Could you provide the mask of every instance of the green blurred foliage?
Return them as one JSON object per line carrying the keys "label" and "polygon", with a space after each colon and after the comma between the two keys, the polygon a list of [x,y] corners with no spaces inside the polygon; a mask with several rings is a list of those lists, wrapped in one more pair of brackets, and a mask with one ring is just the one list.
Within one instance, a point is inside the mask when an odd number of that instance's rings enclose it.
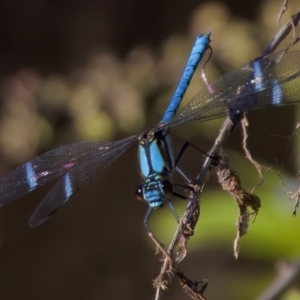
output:
{"label": "green blurred foliage", "polygon": [[[250,259],[258,259],[269,260],[274,263],[278,260],[284,258],[295,258],[300,257],[300,251],[299,244],[300,234],[299,230],[300,222],[299,218],[291,217],[294,207],[285,190],[285,187],[280,184],[279,174],[276,171],[264,170],[265,179],[263,184],[255,190],[255,194],[259,195],[261,202],[261,208],[256,218],[250,224],[249,232],[241,240],[241,255]],[[227,246],[231,243],[232,245],[235,237],[235,222],[238,216],[238,208],[230,195],[220,187],[217,187],[212,190],[204,191],[201,200],[201,215],[198,224],[199,231],[196,229],[195,235],[191,240],[189,244],[190,251],[196,251],[199,249],[214,246]],[[238,172],[243,186],[243,182],[251,182],[255,184],[255,180],[258,181],[258,175],[255,168],[245,161],[247,159],[236,153],[231,153],[232,161],[231,167]],[[174,226],[174,221],[164,215],[153,225],[158,233],[159,231],[158,225],[170,229],[165,231],[168,235],[160,237],[163,240],[170,238],[169,234]],[[287,181],[293,179],[281,174],[282,180]],[[180,210],[185,209],[185,203],[179,202]]]}

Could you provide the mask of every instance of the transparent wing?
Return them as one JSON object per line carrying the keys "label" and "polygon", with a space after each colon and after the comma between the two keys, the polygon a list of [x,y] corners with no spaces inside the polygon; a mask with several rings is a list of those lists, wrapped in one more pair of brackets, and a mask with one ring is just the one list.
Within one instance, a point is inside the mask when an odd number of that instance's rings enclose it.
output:
{"label": "transparent wing", "polygon": [[205,88],[195,95],[179,115],[175,117],[171,120],[158,126],[155,130],[171,127],[177,125],[190,123],[198,121],[205,121],[221,117],[232,116],[237,113],[246,112],[251,110],[267,108],[269,106],[275,106],[293,104],[300,101],[300,51],[284,53],[280,52],[258,59],[243,67],[228,73],[222,76],[211,84],[215,93],[212,94]]}
{"label": "transparent wing", "polygon": [[[78,173],[79,179],[77,180],[83,181],[87,178],[87,174],[90,170],[89,162],[93,160],[95,168],[99,171],[113,161],[130,147],[130,145],[137,139],[137,135],[114,142],[105,142],[85,141],[63,146],[47,152],[22,165],[6,176],[0,179],[0,207],[10,203],[31,191],[49,182],[66,174],[80,166],[82,173]],[[74,184],[74,191],[69,191],[68,196],[70,197],[72,193],[76,190],[76,181]],[[74,180],[72,177],[70,180]]]}
{"label": "transparent wing", "polygon": [[131,146],[133,142],[137,140],[137,136],[133,136],[113,143],[105,143],[104,148],[102,143],[98,143],[101,149],[94,150],[93,154],[85,161],[74,166],[74,167],[67,170],[62,177],[44,198],[32,215],[29,221],[29,225],[32,227],[36,227],[45,221],[62,205],[70,198],[73,193],[92,178],[101,170],[122,154]]}

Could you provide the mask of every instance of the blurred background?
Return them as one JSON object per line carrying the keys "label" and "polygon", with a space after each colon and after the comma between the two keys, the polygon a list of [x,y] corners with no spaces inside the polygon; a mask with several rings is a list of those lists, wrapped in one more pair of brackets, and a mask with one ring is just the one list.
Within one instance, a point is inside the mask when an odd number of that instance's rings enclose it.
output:
{"label": "blurred background", "polygon": [[[207,77],[211,81],[259,56],[280,28],[276,21],[283,1],[266,0],[222,1],[121,1],[111,0],[59,1],[25,0],[17,2],[2,0],[0,14],[0,173],[2,177],[19,165],[48,150],[69,143],[84,140],[117,140],[151,127],[159,121],[180,77],[196,35],[211,30],[211,43],[214,53],[206,67]],[[71,201],[64,206],[46,223],[35,229],[29,229],[27,222],[32,212],[53,185],[49,184],[27,195],[0,211],[0,299],[154,299],[152,280],[159,274],[161,263],[143,225],[143,219],[148,206],[135,200],[134,190],[141,181],[138,173],[137,150],[134,146],[73,196]],[[205,295],[208,299],[253,300],[276,278],[276,265],[284,259],[298,260],[300,256],[300,217],[292,217],[294,203],[290,201],[287,192],[298,188],[297,174],[299,169],[299,137],[295,127],[300,118],[296,107],[284,107],[248,113],[249,148],[254,158],[264,166],[265,183],[255,191],[261,199],[262,207],[247,235],[242,238],[239,260],[234,260],[233,243],[236,234],[235,223],[238,213],[234,200],[221,189],[213,172],[201,199],[201,215],[194,235],[189,244],[187,257],[180,266],[187,276],[199,280],[206,278],[210,281]],[[187,140],[208,152],[224,120],[216,120],[173,129],[174,152],[178,153],[182,144]],[[226,148],[230,155],[230,167],[239,173],[244,187],[249,190],[259,181],[255,168],[246,160],[241,144],[241,132],[238,128],[226,143]],[[167,246],[177,224],[167,206],[152,215],[149,224],[160,240]],[[193,178],[200,169],[204,157],[193,151],[183,159],[181,167]],[[189,299],[175,278],[162,299]],[[203,86],[199,67],[184,98],[183,105]],[[282,25],[300,8],[300,2],[289,0],[289,9],[283,17]],[[289,289],[282,299],[300,299],[299,291],[296,285]],[[186,202],[175,199],[174,204],[179,214],[184,211]],[[286,40],[286,46],[293,39],[291,35]]]}

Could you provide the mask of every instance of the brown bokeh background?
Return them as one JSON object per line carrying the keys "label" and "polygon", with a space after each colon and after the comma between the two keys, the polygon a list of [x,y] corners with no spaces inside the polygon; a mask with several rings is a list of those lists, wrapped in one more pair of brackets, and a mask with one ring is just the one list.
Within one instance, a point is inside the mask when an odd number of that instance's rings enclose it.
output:
{"label": "brown bokeh background", "polygon": [[[47,150],[72,142],[89,139],[116,140],[138,132],[158,122],[172,94],[183,68],[196,34],[210,31],[214,53],[206,68],[208,79],[212,80],[258,56],[279,29],[276,20],[282,1],[195,1],[118,1],[114,0],[58,1],[26,0],[17,2],[2,0],[0,12],[0,175],[3,176],[20,164]],[[135,146],[80,190],[48,222],[34,230],[26,226],[30,214],[53,185],[49,184],[29,194],[0,211],[0,300],[18,299],[153,299],[152,281],[160,270],[160,262],[142,224],[147,206],[135,201],[134,190],[140,181]],[[245,239],[252,237],[241,249],[249,249],[236,262],[232,253],[232,243],[235,235],[234,226],[236,211],[233,201],[222,201],[224,206],[211,207],[213,214],[206,213],[217,199],[209,195],[219,189],[214,176],[203,197],[204,208],[197,230],[203,233],[192,247],[181,268],[194,279],[209,278],[209,285],[205,295],[210,299],[252,299],[261,293],[275,275],[274,264],[278,259],[298,256],[300,251],[286,250],[277,255],[258,255],[265,247],[263,238],[259,241],[259,233],[274,223],[283,227],[282,237],[275,228],[271,241],[286,238],[299,244],[300,233],[288,236],[289,226],[299,227],[299,220],[290,218],[293,207],[286,194],[280,199],[284,204],[284,217],[279,220],[259,214],[258,219]],[[299,163],[297,153],[297,137],[289,144],[298,115],[293,107],[250,113],[250,148],[254,157],[265,164],[295,177]],[[218,132],[222,120],[174,129],[174,147],[177,152],[185,139],[189,140],[207,152]],[[244,174],[243,180],[248,189],[258,180],[252,167],[246,162],[240,146],[240,132],[235,132],[226,145],[232,153],[231,161],[233,168]],[[165,236],[171,236],[170,226],[176,226],[167,208],[153,214],[150,223],[166,245]],[[187,299],[176,278],[162,299]],[[266,200],[259,191],[264,212],[282,188],[277,176]],[[198,70],[185,98],[184,104],[203,86]],[[290,1],[289,9],[284,17],[283,22],[300,7],[298,1]],[[193,155],[186,158],[185,171],[191,173],[190,166],[196,166]],[[224,216],[232,214],[229,230],[221,224]]]}

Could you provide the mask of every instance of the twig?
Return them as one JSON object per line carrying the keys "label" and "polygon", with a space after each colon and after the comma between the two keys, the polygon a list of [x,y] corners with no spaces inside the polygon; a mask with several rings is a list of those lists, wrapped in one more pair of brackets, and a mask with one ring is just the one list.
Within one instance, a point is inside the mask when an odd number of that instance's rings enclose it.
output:
{"label": "twig", "polygon": [[299,281],[300,277],[300,261],[298,260],[299,261],[290,262],[282,261],[277,263],[277,273],[278,273],[277,277],[269,287],[262,295],[255,299],[258,300],[272,300],[281,299],[281,297],[288,289],[290,287],[297,281]]}
{"label": "twig", "polygon": [[[186,276],[183,283],[182,278],[184,277],[177,274],[183,274],[178,268],[178,264],[186,257],[186,249],[188,238],[194,234],[194,227],[196,226],[200,212],[200,207],[199,200],[206,182],[208,173],[212,165],[216,164],[213,158],[217,158],[217,154],[224,140],[234,129],[234,125],[228,117],[224,122],[217,138],[216,139],[214,144],[205,161],[201,170],[196,179],[192,184],[193,190],[191,200],[188,205],[184,215],[176,231],[168,249],[169,256],[172,258],[172,265],[166,256],[159,275],[155,280],[154,285],[156,288],[155,300],[158,300],[167,287],[168,282],[173,278],[174,272],[179,277],[186,288],[187,288],[195,294],[199,293],[191,283],[196,281],[188,280]],[[173,254],[175,246],[179,246],[179,250],[175,255]],[[198,295],[204,297],[204,296],[200,294]]]}
{"label": "twig", "polygon": [[[300,12],[299,10],[296,14],[292,15],[290,19],[282,28],[277,34],[275,37],[263,52],[262,55],[263,56],[269,55],[270,53],[274,52],[277,48],[293,29],[295,33],[295,27],[299,26],[300,20]],[[287,51],[299,41],[300,37],[298,35],[295,39],[295,36],[294,36],[291,43],[286,49],[286,51]]]}
{"label": "twig", "polygon": [[280,25],[280,22],[283,15],[287,9],[288,7],[288,0],[284,0],[282,6],[278,15],[277,20],[278,25]]}

